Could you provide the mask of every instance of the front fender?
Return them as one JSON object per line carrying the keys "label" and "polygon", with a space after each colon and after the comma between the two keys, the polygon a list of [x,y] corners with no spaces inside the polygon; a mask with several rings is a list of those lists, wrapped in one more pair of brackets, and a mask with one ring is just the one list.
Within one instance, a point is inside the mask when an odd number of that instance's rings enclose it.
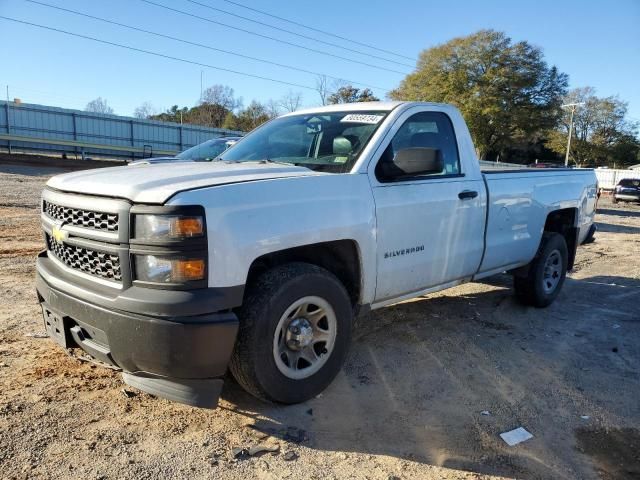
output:
{"label": "front fender", "polygon": [[206,209],[209,250],[209,286],[236,286],[245,284],[252,262],[259,257],[274,252],[307,245],[338,240],[354,240],[361,255],[362,289],[361,302],[370,303],[375,292],[376,265],[375,258],[375,210],[370,186],[366,174],[328,174],[305,177],[285,178],[217,186],[182,192],[171,199],[170,205],[202,205]]}

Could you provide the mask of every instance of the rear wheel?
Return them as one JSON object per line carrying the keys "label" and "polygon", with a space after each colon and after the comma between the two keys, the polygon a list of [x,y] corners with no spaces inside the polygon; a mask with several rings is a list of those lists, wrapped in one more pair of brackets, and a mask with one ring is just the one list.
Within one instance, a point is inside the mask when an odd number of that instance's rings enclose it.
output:
{"label": "rear wheel", "polygon": [[545,307],[552,303],[560,292],[566,277],[568,252],[566,242],[563,236],[557,233],[544,232],[540,246],[536,256],[529,265],[527,276],[514,276],[514,284],[516,295],[522,303],[540,308]]}
{"label": "rear wheel", "polygon": [[230,365],[230,370],[240,385],[247,391],[258,398],[287,404],[302,402],[314,397],[325,389],[337,375],[345,359],[351,337],[352,307],[349,296],[341,282],[330,272],[314,265],[302,263],[290,263],[265,272],[251,288],[244,303],[239,312],[240,328]]}

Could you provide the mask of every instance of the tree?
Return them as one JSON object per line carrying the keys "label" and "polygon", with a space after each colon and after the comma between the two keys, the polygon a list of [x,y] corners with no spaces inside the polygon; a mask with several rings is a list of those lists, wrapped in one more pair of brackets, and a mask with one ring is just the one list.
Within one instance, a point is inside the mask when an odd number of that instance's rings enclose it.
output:
{"label": "tree", "polygon": [[141,119],[147,119],[157,114],[156,108],[149,102],[144,102],[134,110],[133,117]]}
{"label": "tree", "polygon": [[169,122],[182,123],[180,122],[189,123],[187,118],[189,111],[189,107],[184,107],[180,108],[178,105],[174,105],[162,113],[150,116],[149,118],[151,119]]}
{"label": "tree", "polygon": [[[599,165],[620,166],[636,164],[640,143],[636,137],[637,125],[626,118],[628,104],[615,96],[603,97],[597,97],[595,89],[591,87],[583,87],[571,90],[563,99],[564,103],[584,103],[575,109],[573,136],[571,144],[570,159],[579,165],[601,166]],[[564,156],[567,144],[567,138],[569,133],[570,111],[566,110],[562,116],[559,127],[548,134],[548,146],[560,155]]]}
{"label": "tree", "polygon": [[346,85],[338,88],[337,91],[331,94],[327,98],[327,103],[332,104],[349,103],[360,102],[379,101],[379,98],[375,97],[373,93],[370,89],[366,88],[361,91],[361,90],[351,85]]}
{"label": "tree", "polygon": [[175,105],[165,112],[149,117],[157,120],[187,123],[219,128],[225,124],[228,114],[233,112],[243,104],[241,98],[235,98],[233,89],[227,86],[219,85],[214,85],[204,90],[200,103],[192,108],[184,107],[180,108]]}
{"label": "tree", "polygon": [[200,104],[192,109],[189,114],[189,122],[215,127],[221,127],[224,123],[228,113],[233,112],[242,106],[242,98],[235,98],[233,88],[226,86],[217,84],[207,88],[203,93],[200,100]]}
{"label": "tree", "polygon": [[294,92],[290,89],[278,102],[281,107],[287,112],[293,112],[299,109],[302,103],[302,92]]}
{"label": "tree", "polygon": [[235,98],[234,89],[228,86],[217,84],[205,89],[200,100],[201,104],[205,103],[219,105],[230,111],[234,111],[242,106],[242,98]]}
{"label": "tree", "polygon": [[618,140],[610,149],[607,156],[607,164],[614,168],[626,168],[632,165],[640,164],[640,141],[636,135],[626,134],[622,134]]}
{"label": "tree", "polygon": [[320,98],[321,105],[323,106],[327,104],[329,95],[330,95],[327,76],[325,75],[318,75],[316,79],[316,86],[315,88]]}
{"label": "tree", "polygon": [[217,128],[221,127],[228,113],[232,111],[219,104],[203,103],[196,106],[189,110],[185,122]]}
{"label": "tree", "polygon": [[227,116],[226,116],[222,126],[222,128],[232,130],[240,130],[240,128],[237,116],[232,112],[228,112]]}
{"label": "tree", "polygon": [[271,118],[275,118],[279,116],[281,113],[281,108],[280,101],[277,101],[273,99],[269,99],[265,106],[266,111],[267,115]]}
{"label": "tree", "polygon": [[103,97],[99,97],[89,102],[88,102],[85,108],[85,111],[90,112],[104,114],[114,114],[114,110],[108,105],[107,100],[102,98]]}
{"label": "tree", "polygon": [[390,92],[390,98],[398,100],[413,100],[452,103],[460,109],[471,131],[480,158],[484,158],[491,152],[495,154],[505,150],[518,141],[527,140],[540,132],[556,126],[561,114],[560,102],[567,89],[568,80],[567,76],[545,62],[542,50],[525,42],[514,42],[503,33],[490,30],[482,30],[474,34],[454,39],[444,44],[425,50],[420,54],[416,71],[405,78],[397,89]]}
{"label": "tree", "polygon": [[254,99],[247,107],[239,111],[237,115],[230,113],[226,118],[224,124],[224,128],[248,132],[259,126],[270,119],[270,117],[265,106]]}

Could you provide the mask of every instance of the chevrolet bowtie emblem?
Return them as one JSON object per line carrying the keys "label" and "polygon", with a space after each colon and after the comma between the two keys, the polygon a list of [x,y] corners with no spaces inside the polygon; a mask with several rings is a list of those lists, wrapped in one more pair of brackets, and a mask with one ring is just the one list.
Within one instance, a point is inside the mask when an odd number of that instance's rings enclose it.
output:
{"label": "chevrolet bowtie emblem", "polygon": [[62,226],[53,226],[52,231],[52,236],[54,239],[58,244],[62,244],[65,240],[67,240],[69,235],[68,232],[62,229]]}

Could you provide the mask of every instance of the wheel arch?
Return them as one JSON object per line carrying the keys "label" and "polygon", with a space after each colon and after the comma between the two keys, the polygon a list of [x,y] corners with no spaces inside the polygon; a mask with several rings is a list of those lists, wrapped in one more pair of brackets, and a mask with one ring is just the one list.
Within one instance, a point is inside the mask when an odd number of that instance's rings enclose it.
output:
{"label": "wheel arch", "polygon": [[356,240],[348,239],[339,240],[303,245],[272,252],[263,255],[255,259],[250,265],[247,277],[247,285],[254,283],[261,274],[271,268],[291,262],[302,262],[312,264],[323,268],[334,274],[341,282],[347,291],[353,306],[361,306],[363,293],[362,256]]}
{"label": "wheel arch", "polygon": [[543,232],[552,232],[561,234],[565,239],[567,246],[568,255],[567,262],[567,270],[572,270],[574,263],[578,244],[579,232],[579,228],[577,225],[579,212],[577,208],[564,208],[549,212],[545,221]]}

